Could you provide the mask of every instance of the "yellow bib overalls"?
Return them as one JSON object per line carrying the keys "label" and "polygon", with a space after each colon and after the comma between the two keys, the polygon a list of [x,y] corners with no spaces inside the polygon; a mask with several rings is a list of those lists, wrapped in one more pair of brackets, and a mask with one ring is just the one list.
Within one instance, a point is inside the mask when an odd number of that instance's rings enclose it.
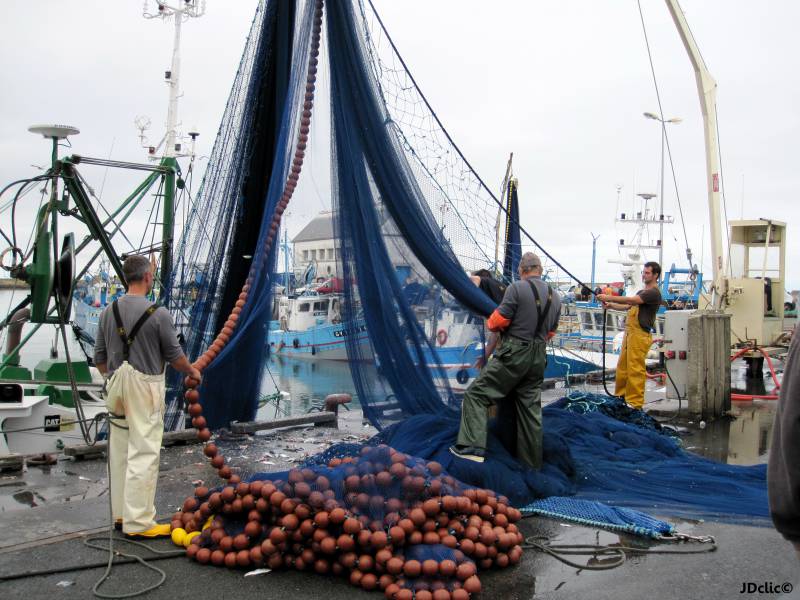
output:
{"label": "yellow bib overalls", "polygon": [[635,408],[642,409],[644,402],[644,395],[646,379],[646,371],[645,360],[652,343],[652,336],[640,326],[638,317],[639,311],[639,305],[634,305],[628,310],[626,320],[626,328],[621,351],[617,365],[615,385],[615,395],[624,397],[627,404]]}

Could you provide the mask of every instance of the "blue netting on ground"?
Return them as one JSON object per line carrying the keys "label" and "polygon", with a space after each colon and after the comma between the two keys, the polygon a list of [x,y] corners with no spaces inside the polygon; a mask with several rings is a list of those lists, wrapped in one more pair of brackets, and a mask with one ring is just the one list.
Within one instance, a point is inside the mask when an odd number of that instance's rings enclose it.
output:
{"label": "blue netting on ground", "polygon": [[520,509],[524,515],[537,515],[569,521],[591,527],[595,527],[657,539],[663,536],[669,536],[675,534],[676,530],[672,524],[652,517],[639,511],[606,505],[599,502],[583,500],[570,497],[554,497],[534,501]]}
{"label": "blue netting on ground", "polygon": [[[437,460],[454,477],[470,485],[489,488],[507,496],[515,506],[522,507],[537,499],[555,496],[568,496],[677,517],[706,518],[730,522],[768,523],[765,465],[743,466],[722,464],[685,451],[674,434],[640,411],[620,406],[620,399],[593,394],[580,393],[562,399],[543,409],[544,443],[544,467],[539,471],[528,470],[510,454],[500,440],[496,422],[490,431],[487,461],[480,464],[454,457],[447,448],[455,442],[459,423],[456,417],[419,415],[387,428],[372,439],[371,444],[387,444],[403,452],[428,460]],[[326,450],[325,458],[355,452],[356,448],[351,445]],[[620,412],[635,422],[624,422],[605,413]],[[585,412],[586,405],[594,406],[594,410]]]}

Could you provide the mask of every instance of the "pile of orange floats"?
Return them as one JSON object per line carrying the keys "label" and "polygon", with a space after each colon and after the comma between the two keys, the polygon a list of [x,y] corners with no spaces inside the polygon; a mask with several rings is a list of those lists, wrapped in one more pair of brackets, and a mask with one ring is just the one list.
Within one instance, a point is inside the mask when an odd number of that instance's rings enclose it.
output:
{"label": "pile of orange floats", "polygon": [[248,569],[258,568],[293,569],[347,577],[352,584],[367,590],[383,590],[389,600],[464,600],[481,591],[478,569],[503,568],[520,562],[523,537],[515,524],[522,516],[506,499],[490,490],[468,488],[443,471],[440,463],[420,461],[386,446],[364,447],[359,456],[332,459],[327,464],[275,474],[273,480],[255,480],[228,485],[214,490],[199,486],[172,518],[173,541],[187,546],[187,556],[202,564]]}

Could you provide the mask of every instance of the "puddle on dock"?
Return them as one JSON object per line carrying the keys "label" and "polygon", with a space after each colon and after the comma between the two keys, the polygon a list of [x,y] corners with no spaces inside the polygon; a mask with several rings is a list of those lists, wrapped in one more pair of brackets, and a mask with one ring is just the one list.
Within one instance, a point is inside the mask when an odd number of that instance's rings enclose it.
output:
{"label": "puddle on dock", "polygon": [[[772,431],[777,402],[773,400],[757,400],[731,402],[730,416],[706,423],[684,421],[679,424],[687,428],[682,436],[684,448],[692,452],[717,461],[738,465],[762,464],[767,462],[772,439]],[[747,378],[743,361],[732,364],[732,393],[761,396],[777,394],[776,387],[766,366],[762,378]],[[780,380],[783,365],[781,361],[773,359]]]}
{"label": "puddle on dock", "polygon": [[696,422],[688,424],[686,434],[682,436],[684,448],[693,453],[721,462],[738,465],[750,465],[763,463],[767,461],[772,438],[772,432],[775,410],[775,402],[733,402],[731,408],[731,417],[719,419],[702,427]]}
{"label": "puddle on dock", "polygon": [[74,464],[68,460],[62,460],[53,465],[43,466],[29,466],[26,472],[0,475],[0,512],[4,512],[36,507],[48,504],[75,501],[98,497],[107,494],[105,479],[105,463],[101,461],[85,461],[80,468],[80,473],[73,470]]}

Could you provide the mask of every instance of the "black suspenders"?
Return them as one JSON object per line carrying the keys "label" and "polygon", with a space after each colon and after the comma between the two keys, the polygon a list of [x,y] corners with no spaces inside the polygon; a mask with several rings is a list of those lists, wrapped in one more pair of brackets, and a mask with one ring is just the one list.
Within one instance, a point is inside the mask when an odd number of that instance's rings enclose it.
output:
{"label": "black suspenders", "polygon": [[538,336],[544,324],[544,319],[547,315],[551,307],[552,301],[552,289],[548,284],[548,296],[543,310],[541,304],[541,299],[537,287],[531,279],[526,279],[530,285],[534,295],[536,304],[537,314],[537,327],[534,333],[534,339]]}
{"label": "black suspenders", "polygon": [[144,313],[137,321],[128,335],[122,321],[116,299],[112,304],[112,310],[117,329],[117,332],[121,339],[123,344],[123,357],[124,361],[129,361],[130,347],[133,343],[138,332],[147,320],[157,309],[159,305],[155,303],[148,307]]}

